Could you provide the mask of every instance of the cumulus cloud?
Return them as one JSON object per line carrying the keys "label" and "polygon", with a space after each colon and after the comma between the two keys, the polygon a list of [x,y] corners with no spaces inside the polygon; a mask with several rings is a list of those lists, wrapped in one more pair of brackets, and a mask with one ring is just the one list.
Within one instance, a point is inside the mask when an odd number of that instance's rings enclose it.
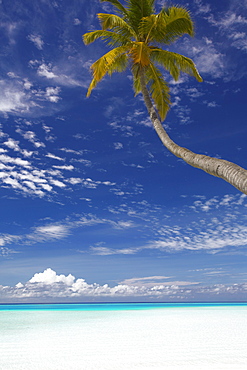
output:
{"label": "cumulus cloud", "polygon": [[[179,286],[172,283],[155,285],[155,284],[148,286],[137,284],[138,285],[130,284],[125,284],[121,283],[115,286],[111,287],[107,284],[101,285],[96,283],[88,284],[85,280],[80,278],[76,279],[73,275],[70,274],[66,276],[62,274],[58,275],[55,271],[48,267],[44,272],[35,274],[28,282],[24,284],[20,282],[13,288],[9,287],[5,287],[5,297],[22,299],[23,298],[48,298],[46,297],[59,298],[63,297],[72,298],[105,297],[133,297],[144,296],[153,297],[166,296],[179,292]],[[185,284],[181,283],[181,285],[190,286],[191,282],[186,282]]]}
{"label": "cumulus cloud", "polygon": [[[52,299],[58,300],[63,299],[68,299],[72,302],[74,300],[91,300],[113,299],[113,300],[133,298],[138,298],[166,300],[172,299],[185,300],[193,299],[207,295],[216,298],[226,295],[233,298],[247,293],[247,283],[230,285],[218,284],[210,286],[201,286],[198,282],[174,281],[161,281],[169,277],[157,276],[128,279],[112,287],[107,284],[101,285],[97,283],[89,284],[82,278],[77,279],[71,274],[66,275],[62,274],[58,274],[50,268],[48,268],[40,273],[35,273],[33,277],[25,283],[19,282],[14,287],[6,286],[0,286],[0,300],[5,301],[17,300],[22,301],[37,299],[41,301]],[[149,283],[151,279],[153,282]]]}
{"label": "cumulus cloud", "polygon": [[75,277],[70,274],[68,276],[62,275],[64,274],[58,275],[57,275],[55,271],[54,272],[51,268],[47,268],[43,273],[37,273],[28,281],[31,283],[42,283],[51,285],[52,284],[61,282],[62,283],[69,286],[73,284],[75,279]]}

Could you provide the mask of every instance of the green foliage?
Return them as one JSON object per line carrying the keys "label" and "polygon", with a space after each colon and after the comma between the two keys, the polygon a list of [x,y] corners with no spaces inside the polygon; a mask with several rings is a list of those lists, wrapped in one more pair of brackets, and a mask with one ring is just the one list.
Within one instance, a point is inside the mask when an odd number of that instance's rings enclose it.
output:
{"label": "green foliage", "polygon": [[127,12],[124,6],[117,0],[100,0],[100,2],[108,2],[112,4],[122,15],[126,15]]}
{"label": "green foliage", "polygon": [[156,15],[154,6],[155,0],[125,0],[125,7],[119,0],[101,0],[99,1],[111,3],[119,15],[100,13],[98,15],[99,21],[102,28],[103,29],[89,32],[83,35],[83,40],[85,44],[89,44],[98,39],[104,40],[109,46],[114,48],[108,52],[95,62],[91,67],[93,73],[93,77],[86,96],[90,96],[91,92],[107,73],[110,75],[114,72],[122,72],[130,65],[133,76],[133,87],[136,95],[141,92],[140,75],[141,70],[144,73],[146,84],[151,97],[162,120],[165,118],[170,105],[169,88],[158,66],[166,69],[176,81],[178,80],[181,72],[186,73],[200,81],[203,81],[192,60],[182,55],[164,50],[160,46],[173,42],[178,38],[185,34],[193,36],[194,32],[193,30],[194,26],[190,14],[185,8],[176,6],[163,9]]}
{"label": "green foliage", "polygon": [[95,30],[97,31],[92,31],[83,35],[83,42],[87,45],[97,40],[98,39],[106,40],[107,44],[111,46],[118,46],[123,45],[128,42],[129,42],[129,39],[115,32],[103,30]]}
{"label": "green foliage", "polygon": [[99,13],[98,16],[102,29],[103,30],[107,30],[107,29],[111,30],[120,35],[124,37],[130,38],[130,39],[134,37],[136,39],[138,36],[134,31],[132,27],[131,27],[120,17],[116,15],[110,14]]}
{"label": "green foliage", "polygon": [[145,70],[144,69],[147,84],[152,98],[159,113],[161,120],[164,120],[169,109],[170,101],[169,88],[163,77],[163,76],[159,69],[151,62],[150,63]]}
{"label": "green foliage", "polygon": [[153,48],[151,52],[150,59],[164,67],[171,75],[175,81],[179,80],[180,72],[186,73],[194,77],[200,82],[202,82],[202,79],[198,72],[198,71],[193,61],[189,58],[177,53],[171,52],[158,48]]}
{"label": "green foliage", "polygon": [[88,89],[87,96],[90,96],[92,89],[96,87],[97,83],[101,81],[103,77],[107,74],[111,75],[114,72],[121,72],[125,70],[127,66],[128,59],[126,53],[128,50],[128,46],[121,46],[113,49],[104,55],[94,63],[92,64],[91,69],[93,72],[93,79]]}

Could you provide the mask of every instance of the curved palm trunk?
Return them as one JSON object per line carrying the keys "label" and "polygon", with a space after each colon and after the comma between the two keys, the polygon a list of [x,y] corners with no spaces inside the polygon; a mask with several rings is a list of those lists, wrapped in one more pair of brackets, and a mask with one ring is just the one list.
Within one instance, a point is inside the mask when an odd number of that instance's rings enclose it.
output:
{"label": "curved palm trunk", "polygon": [[140,71],[140,76],[141,90],[143,95],[144,101],[148,111],[150,118],[157,133],[160,139],[166,148],[173,154],[178,157],[182,159],[187,163],[192,166],[200,169],[212,175],[223,179],[228,182],[242,192],[242,193],[247,194],[247,171],[241,167],[231,162],[222,159],[214,158],[204,155],[197,154],[185,148],[181,147],[171,140],[167,133],[163,127],[156,111],[150,97],[148,90],[146,86],[145,79],[143,71]]}

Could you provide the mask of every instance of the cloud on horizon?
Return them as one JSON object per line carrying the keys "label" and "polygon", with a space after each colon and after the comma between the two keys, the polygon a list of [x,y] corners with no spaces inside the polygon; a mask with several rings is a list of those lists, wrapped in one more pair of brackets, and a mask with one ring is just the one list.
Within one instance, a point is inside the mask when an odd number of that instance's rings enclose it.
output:
{"label": "cloud on horizon", "polygon": [[[169,278],[156,276],[129,279],[124,282],[111,287],[107,284],[101,285],[96,283],[88,284],[84,279],[80,278],[76,279],[72,274],[66,276],[63,274],[58,275],[54,270],[48,268],[43,272],[34,274],[32,278],[24,284],[20,282],[13,287],[7,286],[0,286],[0,299],[3,303],[12,301],[21,302],[31,301],[37,299],[41,302],[49,301],[49,299],[58,300],[69,299],[71,302],[80,300],[84,301],[108,299],[115,300],[127,298],[140,298],[160,300],[177,300],[182,301],[201,297],[202,299],[205,294],[216,300],[226,294],[234,299],[234,298],[247,293],[247,283],[227,285],[221,284],[210,286],[202,286],[197,282],[170,281],[166,282],[162,281]],[[161,279],[162,283],[158,283]]]}

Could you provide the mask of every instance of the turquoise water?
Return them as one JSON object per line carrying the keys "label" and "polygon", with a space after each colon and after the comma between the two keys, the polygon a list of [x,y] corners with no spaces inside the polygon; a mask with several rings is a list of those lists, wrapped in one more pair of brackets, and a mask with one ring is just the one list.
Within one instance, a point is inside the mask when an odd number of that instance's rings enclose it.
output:
{"label": "turquoise water", "polygon": [[227,302],[219,303],[203,302],[198,303],[89,303],[67,304],[69,303],[64,304],[58,303],[60,304],[0,304],[0,311],[11,310],[15,311],[22,310],[75,310],[90,311],[127,310],[145,310],[156,309],[175,308],[216,307],[214,308],[221,307],[247,307],[247,302],[231,303]]}
{"label": "turquoise water", "polygon": [[105,304],[38,304],[0,305],[0,370],[153,370],[247,370],[247,303],[188,303],[174,304],[150,303],[109,303]]}

